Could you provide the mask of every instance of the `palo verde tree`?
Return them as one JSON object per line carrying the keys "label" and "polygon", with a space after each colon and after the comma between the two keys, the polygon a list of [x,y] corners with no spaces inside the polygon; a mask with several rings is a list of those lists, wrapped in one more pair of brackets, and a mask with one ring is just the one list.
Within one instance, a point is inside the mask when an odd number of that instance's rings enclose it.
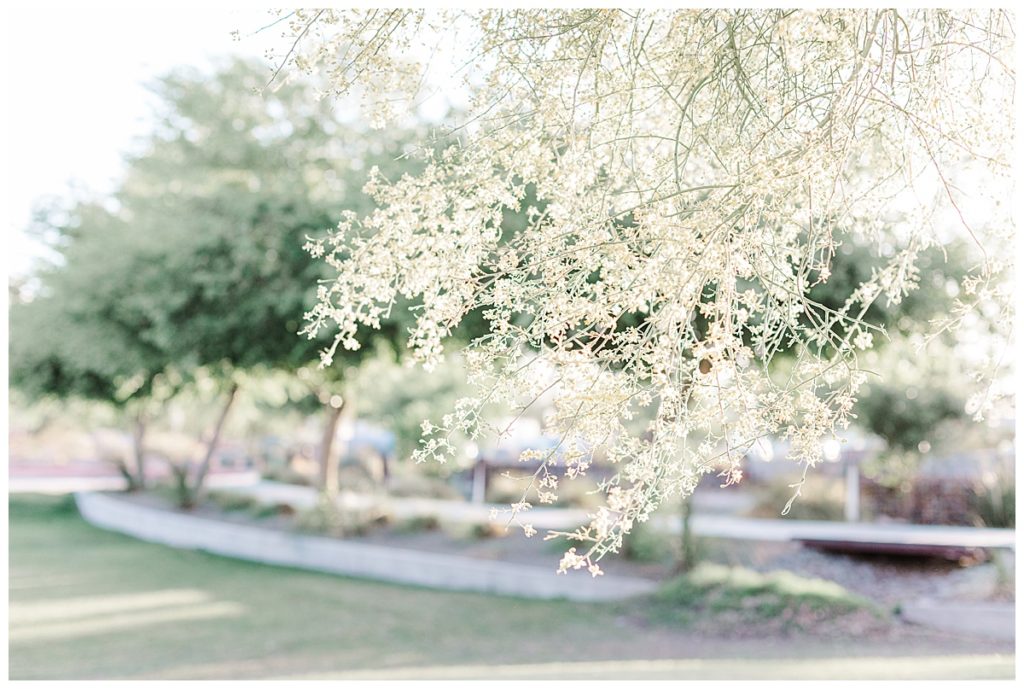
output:
{"label": "palo verde tree", "polygon": [[[529,535],[528,506],[556,499],[559,480],[548,468],[558,460],[571,478],[586,471],[597,451],[617,465],[618,473],[604,484],[608,500],[590,525],[571,535],[584,545],[565,554],[560,567],[601,573],[597,561],[666,497],[690,493],[703,473],[718,472],[730,483],[750,445],[768,434],[784,437],[805,472],[822,458],[821,441],[849,423],[858,391],[866,377],[859,358],[882,333],[862,318],[875,301],[900,301],[920,280],[915,259],[956,232],[972,243],[974,270],[964,279],[959,300],[940,327],[953,327],[981,303],[995,304],[1003,323],[1011,322],[1006,275],[1011,261],[997,248],[1014,233],[1008,209],[1013,86],[1011,21],[1005,12],[925,10],[505,10],[441,12],[378,10],[298,10],[287,17],[289,34],[279,60],[282,70],[322,72],[336,94],[361,93],[373,123],[383,126],[412,107],[447,63],[446,84],[463,77],[472,104],[448,134],[459,141],[440,150],[424,145],[424,171],[392,181],[371,173],[366,187],[381,207],[366,215],[345,214],[334,236],[312,247],[337,273],[308,318],[306,334],[335,333],[323,361],[356,346],[360,327],[373,328],[401,297],[420,303],[410,346],[427,365],[438,359],[442,337],[468,313],[485,308],[491,331],[464,352],[481,394],[462,402],[424,439],[420,457],[444,456],[448,433],[487,433],[476,410],[494,398],[524,408],[546,391],[556,397],[548,427],[564,440],[553,453],[523,456],[537,468],[535,487],[510,513]],[[857,236],[886,260],[837,308],[825,307],[809,291],[828,280],[835,248],[847,236]],[[529,223],[509,241],[500,241],[499,216],[508,208],[525,210]],[[642,437],[629,432],[624,422],[645,408],[653,418]],[[770,361],[785,348],[797,352],[786,376],[777,374]],[[525,203],[527,189],[534,189],[537,204]]]}

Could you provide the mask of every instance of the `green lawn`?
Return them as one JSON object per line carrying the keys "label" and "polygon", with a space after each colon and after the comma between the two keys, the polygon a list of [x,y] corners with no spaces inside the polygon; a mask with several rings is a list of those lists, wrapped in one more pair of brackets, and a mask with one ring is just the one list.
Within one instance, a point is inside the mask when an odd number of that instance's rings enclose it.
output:
{"label": "green lawn", "polygon": [[[1012,677],[1012,656],[991,654],[978,645],[953,652],[924,644],[903,648],[879,641],[861,644],[816,639],[723,641],[685,633],[683,629],[635,622],[635,607],[528,601],[471,594],[445,593],[242,563],[201,553],[173,550],[98,530],[81,521],[68,499],[32,497],[10,499],[10,678],[245,678],[351,676],[376,677],[550,676],[607,677],[786,677],[870,676]],[[890,657],[850,663],[849,655]],[[743,657],[739,664],[721,659]]]}

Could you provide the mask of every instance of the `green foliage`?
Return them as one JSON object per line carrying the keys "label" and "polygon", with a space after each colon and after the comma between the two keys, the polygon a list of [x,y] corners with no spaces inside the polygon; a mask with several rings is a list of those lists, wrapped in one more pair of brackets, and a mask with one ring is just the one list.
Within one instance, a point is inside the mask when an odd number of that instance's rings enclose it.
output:
{"label": "green foliage", "polygon": [[921,463],[921,454],[915,450],[909,451],[887,450],[879,454],[868,457],[863,463],[861,467],[864,477],[890,490],[906,493],[910,492]]}
{"label": "green foliage", "polygon": [[[968,381],[960,369],[953,350],[941,337],[919,351],[920,335],[931,321],[947,316],[952,307],[962,279],[970,273],[973,261],[972,248],[962,241],[926,249],[916,258],[917,286],[897,301],[882,298],[872,302],[861,319],[871,326],[885,329],[887,335],[874,334],[875,347],[864,356],[863,367],[874,374],[861,392],[856,407],[856,424],[885,441],[896,464],[906,459],[894,453],[916,451],[921,441],[934,441],[935,428],[945,421],[963,419]],[[889,260],[885,253],[886,247],[857,244],[851,236],[839,246],[832,258],[829,279],[810,288],[807,294],[811,300],[839,312],[853,293]],[[878,463],[885,463],[890,458],[884,455]]]}
{"label": "green foliage", "polygon": [[207,495],[208,499],[219,508],[225,512],[244,513],[256,519],[261,519],[274,516],[295,514],[295,509],[285,503],[264,503],[254,497],[233,491],[210,491]]}
{"label": "green foliage", "polygon": [[731,613],[748,622],[781,619],[796,621],[803,613],[820,613],[833,617],[863,609],[875,609],[870,602],[829,581],[802,577],[787,571],[778,571],[765,574],[744,568],[707,563],[702,563],[693,570],[666,582],[654,596],[657,619],[664,622],[688,624],[701,615]]}
{"label": "green foliage", "polygon": [[[36,232],[49,239],[59,258],[37,276],[40,287],[35,299],[12,309],[12,382],[32,395],[81,396],[115,402],[148,393],[157,375],[172,370],[183,376],[200,367],[225,374],[259,365],[297,367],[314,361],[320,342],[297,336],[303,314],[312,303],[324,266],[310,257],[303,244],[335,224],[342,209],[370,210],[370,200],[360,191],[366,168],[377,164],[387,176],[411,169],[402,158],[402,133],[366,136],[364,131],[342,125],[327,102],[316,99],[309,84],[291,83],[268,93],[256,92],[267,81],[263,64],[233,61],[212,74],[179,68],[152,86],[161,103],[156,130],[128,160],[124,180],[111,200],[72,200],[43,210]],[[372,337],[404,338],[404,328],[389,322]]]}
{"label": "green foliage", "polygon": [[863,366],[877,375],[871,376],[861,393],[855,407],[860,427],[884,440],[885,448],[864,465],[865,475],[889,487],[907,486],[915,477],[922,457],[931,447],[939,447],[962,434],[969,392],[974,388],[974,382],[965,370],[962,352],[957,344],[941,338],[925,343],[916,336],[895,338],[882,349],[865,353]]}
{"label": "green foliage", "polygon": [[69,494],[62,495],[24,494],[17,496],[9,501],[8,512],[9,518],[14,521],[31,520],[59,520],[73,517],[77,518],[78,512],[74,496]]}
{"label": "green foliage", "polygon": [[12,304],[9,314],[10,333],[9,360],[11,385],[25,394],[32,401],[53,397],[64,399],[73,397],[104,402],[120,407],[150,392],[155,378],[164,365],[162,354],[142,341],[136,333],[112,327],[97,304],[90,304],[81,298],[85,280],[79,280],[74,272],[82,267],[76,263],[68,267],[68,272],[47,277],[48,293],[30,301]]}
{"label": "green foliage", "polygon": [[313,480],[309,477],[289,467],[268,467],[261,472],[262,478],[266,480],[303,486],[309,486],[313,485]]}
{"label": "green foliage", "polygon": [[964,415],[964,400],[953,392],[940,385],[930,385],[926,382],[924,386],[920,385],[914,387],[914,397],[908,397],[907,388],[901,383],[871,385],[866,393],[857,404],[865,423],[871,431],[885,440],[891,449],[908,451],[917,449],[920,443],[929,439],[938,425],[945,421],[960,418]]}
{"label": "green foliage", "polygon": [[[958,284],[969,272],[971,261],[970,252],[966,244],[960,242],[927,249],[918,256],[915,264],[921,276],[917,288],[909,291],[897,303],[884,298],[874,301],[867,309],[862,318],[865,323],[888,330],[892,334],[907,334],[926,325],[929,321],[947,313],[951,308]],[[888,258],[883,254],[884,248],[856,242],[855,237],[849,236],[837,249],[831,260],[829,278],[808,289],[808,298],[834,311],[840,311],[857,288],[871,278],[873,272],[882,268]]]}
{"label": "green foliage", "polygon": [[248,511],[252,511],[262,504],[255,498],[246,494],[232,491],[210,491],[207,497],[221,509],[227,512]]}
{"label": "green foliage", "polygon": [[623,536],[623,540],[618,555],[625,560],[642,563],[664,562],[672,557],[675,550],[671,535],[652,528],[649,522],[635,524],[631,531]]}
{"label": "green foliage", "polygon": [[974,497],[972,503],[976,523],[980,526],[995,528],[1015,528],[1015,484],[1012,477],[1001,476],[978,482],[975,487]]}
{"label": "green foliage", "polygon": [[375,528],[386,526],[390,521],[389,515],[373,509],[354,509],[342,508],[337,501],[326,494],[321,493],[316,506],[300,512],[296,516],[296,526],[301,530],[334,537],[344,537],[365,535]]}
{"label": "green foliage", "polygon": [[[127,320],[145,323],[147,337],[172,353],[173,360],[200,366],[302,365],[315,358],[316,343],[296,336],[303,312],[310,306],[315,284],[324,269],[302,248],[308,238],[334,225],[341,208],[368,209],[368,202],[353,182],[364,174],[361,167],[372,164],[388,165],[401,152],[399,141],[376,138],[377,152],[354,131],[341,127],[326,103],[316,101],[308,84],[293,83],[269,93],[255,92],[266,81],[263,66],[238,61],[211,75],[181,69],[161,79],[153,88],[164,104],[156,133],[129,163],[128,173],[117,198],[127,234],[140,237],[126,284],[138,284],[142,289],[127,292],[119,307]],[[132,244],[125,236],[119,244]]]}
{"label": "green foliage", "polygon": [[475,523],[470,527],[469,532],[470,537],[479,540],[485,540],[504,537],[508,535],[509,531],[503,523],[488,521],[489,522]]}
{"label": "green foliage", "polygon": [[435,515],[418,515],[397,522],[394,526],[395,531],[403,533],[415,533],[440,530],[441,526],[440,520]]}
{"label": "green foliage", "polygon": [[172,492],[176,504],[183,509],[191,509],[196,506],[198,499],[198,492],[189,480],[189,474],[187,465],[181,464],[174,462],[170,462]]}
{"label": "green foliage", "polygon": [[[396,437],[396,458],[406,459],[417,446],[422,435],[422,422],[426,420],[438,426],[444,415],[454,408],[456,400],[473,392],[467,381],[465,368],[460,357],[452,355],[431,371],[415,366],[405,365],[394,349],[378,342],[374,356],[366,359],[360,366],[349,371],[349,389],[355,397],[359,416],[389,429]],[[464,437],[452,436],[451,441],[456,444],[466,441]]]}

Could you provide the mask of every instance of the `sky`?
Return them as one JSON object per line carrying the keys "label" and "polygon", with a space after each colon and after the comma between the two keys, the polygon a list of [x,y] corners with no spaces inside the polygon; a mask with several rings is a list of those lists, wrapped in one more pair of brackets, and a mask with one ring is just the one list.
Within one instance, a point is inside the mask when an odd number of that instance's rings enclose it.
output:
{"label": "sky", "polygon": [[[148,131],[154,99],[146,90],[146,82],[178,65],[206,66],[212,58],[233,54],[261,58],[268,47],[280,41],[280,29],[253,33],[273,20],[266,10],[223,7],[104,8],[90,7],[13,8],[7,10],[5,86],[6,113],[4,231],[7,236],[9,276],[24,275],[43,250],[26,232],[34,204],[46,196],[66,196],[72,185],[97,193],[111,192],[122,168],[122,157],[135,139]],[[231,31],[240,30],[241,41],[233,41]]]}

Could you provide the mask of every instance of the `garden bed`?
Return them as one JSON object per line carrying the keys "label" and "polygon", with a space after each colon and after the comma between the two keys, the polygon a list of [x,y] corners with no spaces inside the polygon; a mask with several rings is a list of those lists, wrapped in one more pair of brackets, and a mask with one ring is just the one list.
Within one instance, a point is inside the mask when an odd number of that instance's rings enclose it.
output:
{"label": "garden bed", "polygon": [[199,550],[242,560],[430,588],[488,593],[528,598],[588,601],[625,599],[648,593],[657,585],[650,580],[623,576],[592,578],[578,573],[574,576],[556,576],[551,569],[408,548],[391,547],[350,538],[333,538],[297,532],[293,529],[261,525],[252,520],[205,516],[199,511],[186,511],[155,507],[154,497],[132,498],[96,493],[78,493],[76,499],[80,514],[93,525],[148,541],[185,549]]}
{"label": "garden bed", "polygon": [[[351,542],[532,566],[554,571],[564,550],[570,545],[564,540],[543,541],[543,533],[527,539],[519,529],[504,529],[501,521],[487,527],[474,529],[462,524],[448,524],[424,517],[395,521],[382,520],[356,535],[341,536],[302,527],[301,515],[286,505],[265,505],[227,494],[213,494],[213,499],[188,512],[197,516],[298,533],[314,533]],[[823,552],[795,543],[702,538],[700,542],[700,560],[745,568],[764,573],[782,569],[804,577],[828,580],[890,609],[916,597],[941,597],[955,579],[972,568],[938,558],[892,557],[880,555],[853,555]],[[657,534],[641,527],[630,537],[628,558],[615,554],[601,560],[601,567],[609,575],[665,581],[677,572],[678,543],[672,535]],[[118,494],[121,498],[165,510],[177,510],[165,494]],[[1013,600],[1012,581],[1009,587],[1001,584],[993,598]]]}

